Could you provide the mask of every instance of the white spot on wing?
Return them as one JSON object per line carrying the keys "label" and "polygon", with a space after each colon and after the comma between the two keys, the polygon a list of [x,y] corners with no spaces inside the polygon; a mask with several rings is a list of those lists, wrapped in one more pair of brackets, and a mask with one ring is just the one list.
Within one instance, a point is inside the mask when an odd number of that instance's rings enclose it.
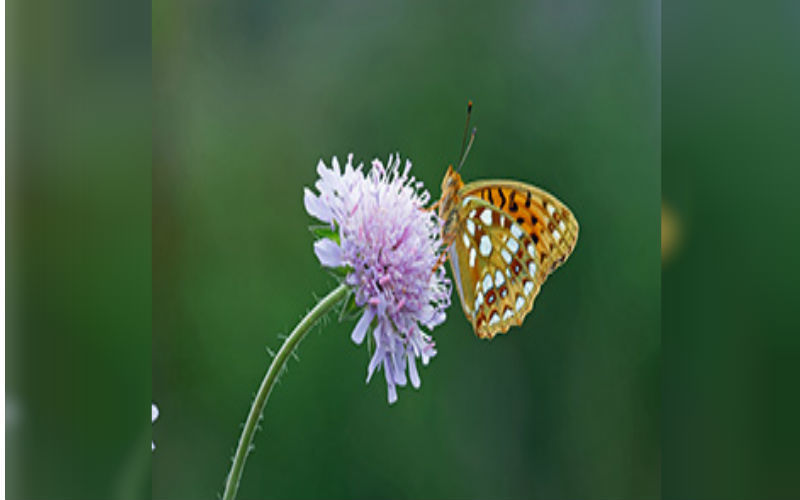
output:
{"label": "white spot on wing", "polygon": [[525,301],[522,296],[518,295],[516,300],[515,307],[516,310],[519,311],[521,310],[525,303]]}
{"label": "white spot on wing", "polygon": [[510,319],[513,315],[512,309],[508,308],[504,311],[503,319],[504,321]]}
{"label": "white spot on wing", "polygon": [[490,326],[500,322],[500,318],[497,312],[494,312],[491,317],[489,321],[489,324]]}
{"label": "white spot on wing", "polygon": [[552,216],[554,215],[555,209],[553,205],[551,204],[547,204],[546,209],[547,207],[547,210],[551,217]]}
{"label": "white spot on wing", "polygon": [[552,233],[553,237],[557,243],[560,239],[561,235],[558,230],[554,230]]}
{"label": "white spot on wing", "polygon": [[490,255],[492,248],[491,241],[487,235],[483,235],[480,242],[480,248],[479,248],[481,255],[485,256],[485,257]]}
{"label": "white spot on wing", "polygon": [[532,281],[526,281],[524,285],[524,292],[526,296],[531,294],[534,288],[534,285]]}
{"label": "white spot on wing", "polygon": [[501,271],[497,270],[495,274],[495,283],[497,287],[499,287],[503,285],[505,281],[505,279]]}
{"label": "white spot on wing", "polygon": [[474,236],[475,232],[475,226],[474,222],[471,219],[467,218],[466,223],[467,229],[470,234]]}
{"label": "white spot on wing", "polygon": [[529,265],[529,273],[532,277],[535,276],[536,270],[536,265],[534,262],[530,262]]}
{"label": "white spot on wing", "polygon": [[478,294],[475,300],[475,308],[474,306],[475,311],[479,310],[479,309],[483,302],[484,298],[482,293],[478,291]]}
{"label": "white spot on wing", "polygon": [[520,239],[522,238],[523,232],[521,228],[515,223],[514,222],[511,226],[511,231],[515,238]]}
{"label": "white spot on wing", "polygon": [[535,247],[531,242],[527,247],[528,252],[532,258],[535,258],[536,254]]}
{"label": "white spot on wing", "polygon": [[462,233],[462,235],[465,247],[468,248],[470,247],[470,241],[466,233]]}
{"label": "white spot on wing", "polygon": [[470,251],[469,260],[469,264],[470,268],[475,266],[476,252],[475,248],[471,248]]}
{"label": "white spot on wing", "polygon": [[501,250],[501,254],[503,259],[507,264],[511,264],[512,257],[510,253],[504,248],[502,249]]}
{"label": "white spot on wing", "polygon": [[564,220],[560,221],[559,222],[559,228],[562,232],[566,232],[566,227],[563,221]]}
{"label": "white spot on wing", "polygon": [[492,215],[491,210],[485,208],[481,214],[480,218],[486,226],[491,226],[492,222]]}
{"label": "white spot on wing", "polygon": [[474,218],[476,214],[476,209],[474,209],[470,212],[469,216],[470,218]]}
{"label": "white spot on wing", "polygon": [[484,278],[483,283],[483,292],[486,293],[492,288],[493,284],[491,274],[487,273]]}
{"label": "white spot on wing", "polygon": [[508,238],[507,242],[506,240],[506,245],[511,252],[512,254],[517,252],[519,245],[516,239],[512,238]]}

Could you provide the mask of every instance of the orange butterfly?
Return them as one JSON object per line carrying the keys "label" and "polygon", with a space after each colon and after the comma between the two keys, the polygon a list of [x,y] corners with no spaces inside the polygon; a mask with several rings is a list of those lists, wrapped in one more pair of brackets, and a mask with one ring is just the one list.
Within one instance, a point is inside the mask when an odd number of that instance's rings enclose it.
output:
{"label": "orange butterfly", "polygon": [[[438,206],[439,216],[444,222],[442,233],[443,242],[449,249],[443,260],[449,257],[456,285],[465,315],[479,338],[492,338],[499,333],[506,333],[513,324],[519,326],[530,311],[542,285],[549,275],[569,257],[576,244],[579,228],[577,221],[571,211],[555,197],[539,188],[512,180],[487,180],[464,184],[459,173],[450,165],[442,181],[442,197],[433,207]],[[467,122],[459,170],[469,152],[475,135],[473,131],[468,145],[464,148],[472,104],[468,104]]]}

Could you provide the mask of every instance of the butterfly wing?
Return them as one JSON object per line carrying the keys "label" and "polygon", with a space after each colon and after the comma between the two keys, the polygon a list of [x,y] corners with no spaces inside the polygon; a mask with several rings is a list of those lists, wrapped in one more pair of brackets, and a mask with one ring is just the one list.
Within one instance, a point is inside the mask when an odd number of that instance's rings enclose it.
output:
{"label": "butterfly wing", "polygon": [[457,288],[465,314],[472,325],[477,336],[481,338],[492,338],[499,333],[505,333],[513,325],[520,325],[527,314],[532,308],[534,300],[547,274],[537,259],[536,245],[530,235],[506,213],[486,201],[474,196],[465,196],[459,206],[459,222],[456,238],[450,248],[449,255]]}
{"label": "butterfly wing", "polygon": [[539,188],[519,182],[507,180],[486,180],[467,184],[459,190],[459,197],[477,197],[500,209],[515,221],[533,240],[537,250],[538,264],[547,271],[545,278],[565,261],[573,251],[578,238],[579,224],[569,208],[554,196]]}

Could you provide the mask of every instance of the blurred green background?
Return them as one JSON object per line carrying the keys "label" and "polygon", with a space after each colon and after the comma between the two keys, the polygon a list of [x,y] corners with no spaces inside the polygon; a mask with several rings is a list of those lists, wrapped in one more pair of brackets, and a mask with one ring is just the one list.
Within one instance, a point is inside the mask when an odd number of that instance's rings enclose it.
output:
{"label": "blurred green background", "polygon": [[151,397],[151,175],[151,135],[150,6],[100,0],[74,2],[13,0],[6,3],[6,323],[5,395],[6,487],[3,497],[15,500],[142,498],[149,488],[150,428],[148,409]]}
{"label": "blurred green background", "polygon": [[[466,180],[507,176],[545,187],[568,203],[582,223],[576,254],[547,283],[524,327],[488,344],[474,338],[457,305],[435,334],[441,354],[423,372],[422,390],[404,389],[396,406],[388,408],[381,379],[364,386],[367,354],[348,340],[352,324],[328,323],[309,337],[273,396],[242,483],[241,498],[797,498],[800,405],[796,397],[800,348],[796,252],[800,151],[797,133],[799,64],[796,2],[671,2],[663,6],[663,73],[660,62],[661,3],[520,2],[495,5],[397,3],[300,6],[254,2],[154,2],[101,0],[6,2],[6,497],[13,499],[148,498],[173,499],[214,498],[220,491],[247,407],[269,360],[266,352],[333,283],[313,258],[301,188],[313,184],[316,159],[352,151],[365,160],[399,150],[416,161],[415,171],[436,196],[443,171],[459,150],[465,99],[474,99],[478,140],[464,172]],[[657,227],[660,159],[665,199],[675,212],[683,240],[659,274]],[[148,406],[155,398],[163,412],[153,431],[159,449],[151,456]]]}
{"label": "blurred green background", "polygon": [[511,2],[488,7],[480,3],[356,2],[301,4],[290,2],[193,2],[153,2],[153,183],[152,187],[153,395],[162,412],[153,430],[157,448],[152,461],[154,499],[213,498],[220,492],[249,403],[270,360],[267,352],[335,282],[315,261],[301,189],[314,183],[316,161],[352,152],[365,161],[398,151],[414,160],[414,173],[436,197],[446,165],[455,161],[461,139],[466,99],[474,99],[477,140],[463,172],[465,179],[510,178],[543,186],[568,204],[582,224],[575,255],[547,283],[523,327],[489,343],[477,340],[457,304],[434,334],[440,354],[422,372],[422,389],[401,389],[399,403],[389,408],[382,379],[364,385],[368,353],[348,340],[353,324],[330,321],[307,337],[269,403],[241,484],[240,498],[658,498],[660,491],[660,304],[659,209],[660,205],[659,10],[658,2]]}
{"label": "blurred green background", "polygon": [[682,241],[673,259],[662,268],[663,421],[663,498],[799,499],[800,400],[797,393],[800,376],[800,317],[796,311],[800,298],[800,267],[796,264],[800,235],[795,217],[800,211],[800,144],[798,131],[800,66],[797,50],[800,45],[800,5],[796,2],[702,2],[682,1],[663,4],[663,196],[675,212],[681,227]]}

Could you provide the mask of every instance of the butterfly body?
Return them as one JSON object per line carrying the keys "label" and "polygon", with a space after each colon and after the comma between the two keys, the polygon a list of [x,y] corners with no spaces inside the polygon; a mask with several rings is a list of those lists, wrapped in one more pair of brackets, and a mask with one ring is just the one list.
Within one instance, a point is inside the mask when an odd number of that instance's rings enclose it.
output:
{"label": "butterfly body", "polygon": [[578,236],[578,223],[571,211],[555,197],[539,188],[516,181],[504,180],[489,180],[464,184],[460,175],[450,166],[442,183],[442,196],[438,204],[439,216],[442,221],[442,240],[447,249],[457,289],[465,315],[479,338],[492,338],[499,333],[506,333],[511,326],[520,325],[530,311],[542,285],[549,275],[566,260],[573,250]]}

